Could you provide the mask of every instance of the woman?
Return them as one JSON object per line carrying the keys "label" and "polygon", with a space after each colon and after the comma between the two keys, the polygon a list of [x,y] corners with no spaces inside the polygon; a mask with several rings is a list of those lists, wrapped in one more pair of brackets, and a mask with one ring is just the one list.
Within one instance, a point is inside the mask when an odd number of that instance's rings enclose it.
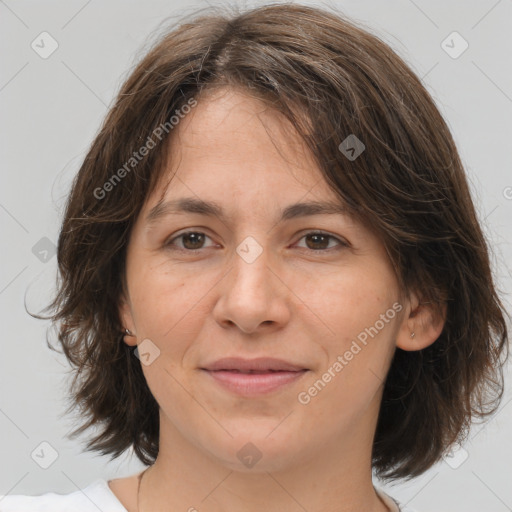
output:
{"label": "woman", "polygon": [[475,214],[464,171],[449,130],[419,79],[385,43],[337,15],[311,7],[284,4],[264,6],[238,14],[199,14],[165,36],[144,58],[122,87],[72,186],[59,239],[58,256],[61,284],[51,319],[61,324],[59,340],[76,373],[71,392],[87,418],[75,435],[94,425],[100,429],[87,448],[117,457],[130,447],[148,469],[131,477],[96,481],[85,490],[67,495],[7,496],[0,501],[3,510],[98,510],[141,512],[168,510],[209,511],[403,511],[407,510],[372,484],[372,472],[386,480],[416,477],[436,463],[456,441],[463,439],[474,416],[484,416],[497,409],[503,391],[502,366],[509,352],[505,313],[493,285],[486,242]]}

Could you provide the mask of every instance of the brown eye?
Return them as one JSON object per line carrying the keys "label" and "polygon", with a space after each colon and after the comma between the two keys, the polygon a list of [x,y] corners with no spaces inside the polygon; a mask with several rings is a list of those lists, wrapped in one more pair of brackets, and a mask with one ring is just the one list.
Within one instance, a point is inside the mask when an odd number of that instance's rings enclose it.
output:
{"label": "brown eye", "polygon": [[[337,248],[344,247],[348,247],[348,243],[344,242],[336,237],[327,233],[319,232],[311,232],[304,235],[301,239],[306,239],[306,248],[312,251],[323,251]],[[335,241],[337,245],[333,246],[329,246],[331,241]]]}
{"label": "brown eye", "polygon": [[204,242],[204,234],[192,232],[186,234],[182,236],[183,244],[186,249],[192,249],[192,250],[201,248],[201,246]]}
{"label": "brown eye", "polygon": [[[178,250],[191,251],[202,249],[205,241],[209,237],[202,232],[188,231],[177,236],[165,244],[166,247],[176,247]],[[175,242],[181,239],[181,244],[176,244]]]}
{"label": "brown eye", "polygon": [[311,234],[306,236],[306,241],[310,240],[311,244],[307,244],[309,249],[324,249],[328,248],[330,236],[321,234]]}

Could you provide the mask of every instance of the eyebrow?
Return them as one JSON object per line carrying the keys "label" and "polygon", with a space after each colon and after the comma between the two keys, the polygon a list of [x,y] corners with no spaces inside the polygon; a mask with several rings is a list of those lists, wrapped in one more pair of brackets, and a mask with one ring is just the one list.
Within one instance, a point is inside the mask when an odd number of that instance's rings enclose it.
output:
{"label": "eyebrow", "polygon": [[[147,226],[153,225],[169,215],[176,214],[190,213],[218,217],[222,222],[226,223],[227,217],[222,208],[219,204],[213,201],[207,201],[192,197],[185,197],[166,201],[161,201],[150,210],[146,217],[145,221]],[[295,203],[288,206],[282,211],[277,221],[280,222],[296,218],[315,215],[326,214],[347,214],[347,209],[341,204],[333,202],[323,202],[314,201],[310,202]]]}

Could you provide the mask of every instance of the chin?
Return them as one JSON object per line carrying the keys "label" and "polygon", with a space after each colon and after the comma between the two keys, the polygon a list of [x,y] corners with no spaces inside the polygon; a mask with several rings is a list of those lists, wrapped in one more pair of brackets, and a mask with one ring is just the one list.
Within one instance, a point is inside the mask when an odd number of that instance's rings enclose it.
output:
{"label": "chin", "polygon": [[209,451],[229,470],[245,473],[262,474],[269,472],[278,472],[288,469],[296,464],[299,447],[290,442],[290,433],[283,428],[281,435],[277,435],[277,429],[272,432],[278,422],[272,422],[272,428],[244,430],[243,434],[236,434],[228,428],[234,438],[226,437],[212,451],[213,443],[209,444]]}

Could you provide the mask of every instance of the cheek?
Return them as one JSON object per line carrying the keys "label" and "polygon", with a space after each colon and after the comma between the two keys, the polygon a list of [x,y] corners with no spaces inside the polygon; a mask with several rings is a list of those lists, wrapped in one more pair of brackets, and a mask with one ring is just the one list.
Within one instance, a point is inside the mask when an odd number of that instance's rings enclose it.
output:
{"label": "cheek", "polygon": [[374,322],[397,300],[398,294],[397,284],[387,265],[380,261],[369,260],[362,260],[356,264],[338,269],[325,275],[320,276],[318,280],[312,279],[306,284],[305,295],[305,302],[317,308],[319,315],[323,315],[336,325],[346,325],[347,329],[351,325],[360,326],[362,322]]}
{"label": "cheek", "polygon": [[343,370],[336,374],[344,374],[343,379],[337,378],[338,382],[346,378],[351,382],[356,382],[365,376],[369,378],[372,371],[379,377],[385,374],[388,362],[393,350],[397,327],[398,290],[394,276],[384,262],[379,261],[341,270],[333,274],[324,283],[320,282],[314,293],[318,316],[328,329],[321,329],[327,334],[319,340],[326,354],[326,368],[331,367],[340,355],[343,359]]}
{"label": "cheek", "polygon": [[[169,270],[169,263],[165,260],[162,264],[147,266],[140,265],[131,290],[132,302],[136,319],[137,334],[143,338],[149,338],[158,348],[160,352],[158,364],[172,372],[181,372],[182,368],[198,349],[195,342],[201,337],[201,331],[213,307],[210,298],[216,284],[220,278],[216,272],[200,272],[177,266]],[[152,366],[143,368],[149,380],[154,381]]]}
{"label": "cheek", "polygon": [[182,317],[185,311],[190,309],[200,300],[201,280],[198,276],[192,277],[184,277],[183,273],[178,270],[171,271],[163,264],[150,266],[141,264],[133,275],[133,286],[131,290],[132,301],[137,318],[143,327],[161,335],[165,333],[160,327],[166,324],[170,329],[177,321],[177,317]]}
{"label": "cheek", "polygon": [[354,289],[351,300],[338,301],[338,310],[333,308],[324,313],[324,317],[334,334],[317,339],[325,355],[323,364],[301,388],[300,404],[307,402],[306,408],[316,419],[323,417],[333,420],[333,430],[352,422],[367,410],[384,384],[394,350],[397,325],[397,317],[391,297],[365,294],[363,288]]}

